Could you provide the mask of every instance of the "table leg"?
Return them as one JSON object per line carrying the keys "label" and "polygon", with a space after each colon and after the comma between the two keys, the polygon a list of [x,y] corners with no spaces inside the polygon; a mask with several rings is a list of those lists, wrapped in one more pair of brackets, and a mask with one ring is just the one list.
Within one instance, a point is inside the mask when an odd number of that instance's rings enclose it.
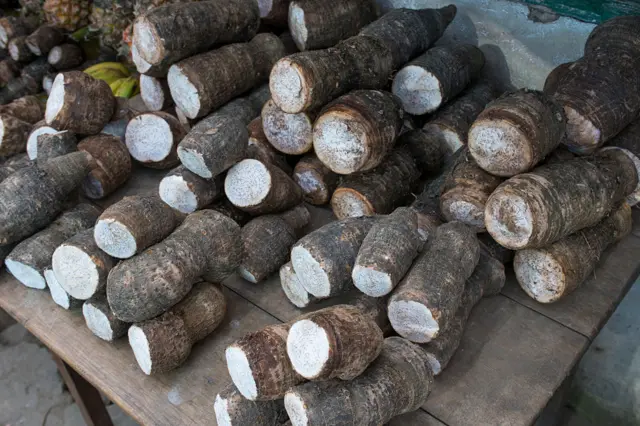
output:
{"label": "table leg", "polygon": [[89,426],[114,426],[102,400],[100,393],[87,381],[60,358],[56,355],[52,353],[52,357],[56,364],[63,379],[80,410],[85,422]]}

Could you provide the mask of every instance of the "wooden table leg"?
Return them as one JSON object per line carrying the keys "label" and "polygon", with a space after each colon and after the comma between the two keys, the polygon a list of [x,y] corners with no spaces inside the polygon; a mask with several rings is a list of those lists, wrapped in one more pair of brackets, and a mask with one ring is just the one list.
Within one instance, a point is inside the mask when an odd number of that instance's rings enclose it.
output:
{"label": "wooden table leg", "polygon": [[87,381],[60,358],[52,352],[52,357],[56,364],[63,379],[80,410],[85,422],[89,426],[113,426],[113,424],[100,395],[99,391],[95,388]]}

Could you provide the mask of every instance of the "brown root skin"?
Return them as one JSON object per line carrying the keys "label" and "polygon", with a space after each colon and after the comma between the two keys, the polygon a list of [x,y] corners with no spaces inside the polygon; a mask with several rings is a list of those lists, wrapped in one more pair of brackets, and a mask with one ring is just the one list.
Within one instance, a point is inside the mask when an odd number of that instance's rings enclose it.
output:
{"label": "brown root skin", "polygon": [[35,124],[44,119],[45,104],[36,96],[26,96],[13,101],[9,104],[0,106],[0,113],[9,115],[31,124]]}
{"label": "brown root skin", "polygon": [[132,157],[146,167],[157,169],[170,169],[179,164],[177,152],[178,145],[187,133],[182,125],[175,116],[164,112],[151,112],[141,114],[134,118],[128,123],[125,134],[126,145]]}
{"label": "brown root skin", "polygon": [[66,43],[55,47],[49,52],[47,59],[49,64],[59,71],[65,71],[82,65],[84,61],[84,54],[81,47],[72,43]]}
{"label": "brown root skin", "polygon": [[210,206],[210,209],[218,212],[230,218],[239,225],[242,226],[246,225],[253,217],[249,214],[239,209],[234,206],[226,198]]}
{"label": "brown root skin", "polygon": [[390,321],[392,326],[398,334],[414,342],[425,343],[444,333],[448,325],[453,318],[460,303],[466,280],[470,277],[478,262],[480,247],[476,236],[471,228],[458,222],[452,222],[439,227],[434,238],[427,251],[423,252],[394,292],[389,302],[388,311]]}
{"label": "brown root skin", "polygon": [[182,213],[188,214],[201,209],[213,203],[224,195],[223,185],[223,181],[221,177],[210,179],[204,179],[197,175],[191,172],[183,166],[179,166],[167,174],[160,183],[159,190],[160,198],[168,205]]}
{"label": "brown root skin", "polygon": [[169,237],[135,257],[119,263],[109,275],[107,294],[110,305],[118,318],[128,322],[138,322],[153,318],[163,313],[180,301],[191,289],[200,277],[212,282],[220,282],[233,273],[240,263],[242,254],[240,227],[231,219],[217,212],[209,210],[202,210],[188,216],[182,224]]}
{"label": "brown root skin", "polygon": [[329,170],[315,155],[309,154],[299,160],[294,169],[293,174],[293,179],[302,190],[305,202],[315,205],[321,205],[328,204],[338,183],[338,175]]}
{"label": "brown root skin", "polygon": [[422,129],[414,129],[406,132],[399,136],[396,143],[399,146],[407,145],[406,146],[415,160],[416,165],[418,166],[422,175],[432,175],[438,173],[444,164],[446,154],[448,150],[444,142],[436,135]]}
{"label": "brown root skin", "polygon": [[[149,352],[142,351],[138,354],[135,342],[136,332],[129,332],[130,343],[139,363],[145,373],[150,374],[164,373],[173,370],[183,364],[189,356],[192,346],[213,332],[223,321],[226,311],[226,301],[221,289],[216,285],[205,282],[194,284],[192,289],[184,299],[170,310],[159,317],[135,325],[145,337]],[[145,369],[147,359],[150,370]]]}
{"label": "brown root skin", "polygon": [[595,225],[602,219],[603,215],[635,190],[638,183],[637,172],[634,164],[622,150],[607,150],[590,157],[583,157],[561,163],[548,164],[538,168],[532,172],[511,178],[497,188],[488,200],[485,212],[485,223],[488,231],[496,241],[505,247],[516,250],[545,247],[581,229]]}
{"label": "brown root skin", "polygon": [[[320,108],[340,96],[352,90],[382,88],[386,86],[392,73],[413,58],[428,49],[442,34],[457,12],[455,6],[449,6],[438,10],[428,9],[419,10],[395,9],[391,11],[361,30],[359,34],[340,43],[336,47],[323,50],[297,53],[282,59],[275,65],[271,73],[270,86],[274,102],[286,113],[295,113]],[[299,82],[293,88],[291,81]]]}
{"label": "brown root skin", "polygon": [[133,41],[141,57],[152,65],[163,63],[173,63],[202,51],[208,50],[215,45],[246,41],[255,36],[260,22],[260,12],[256,1],[239,0],[231,2],[194,2],[168,5],[161,8],[156,8],[137,18],[133,25]]}
{"label": "brown root skin", "polygon": [[585,56],[592,56],[604,51],[613,56],[620,54],[635,55],[636,59],[640,53],[640,43],[636,37],[640,23],[640,17],[636,16],[619,16],[608,20],[595,27],[591,33],[585,44]]}
{"label": "brown root skin", "polygon": [[503,264],[507,264],[511,262],[514,258],[515,252],[506,248],[502,246],[493,239],[490,234],[486,233],[482,233],[477,235],[482,249],[487,252],[490,256],[494,258]]}
{"label": "brown root skin", "polygon": [[65,156],[55,158],[44,165],[37,168],[33,166],[19,170],[0,183],[0,245],[5,245],[20,241],[48,225],[64,208],[67,197],[79,186],[89,170],[89,158],[83,153],[72,153]]}
{"label": "brown root skin", "polygon": [[278,27],[287,27],[288,23],[287,18],[288,18],[289,6],[292,0],[258,0],[258,6],[259,6],[261,22]]}
{"label": "brown root skin", "polygon": [[16,37],[10,40],[8,44],[8,49],[12,59],[18,62],[26,63],[34,60],[36,56],[33,53],[28,46],[26,42],[26,36],[19,36],[21,37]]}
{"label": "brown root skin", "polygon": [[10,40],[19,36],[27,36],[36,29],[39,23],[40,19],[34,16],[28,17],[21,17],[7,16],[0,19],[0,47],[5,48]]}
{"label": "brown root skin", "polygon": [[550,95],[554,93],[558,88],[561,80],[570,69],[574,62],[568,62],[559,65],[550,72],[546,80],[543,88],[543,92]]}
{"label": "brown root skin", "polygon": [[294,426],[322,424],[347,424],[359,426],[384,424],[394,417],[417,409],[426,402],[433,383],[433,373],[429,365],[427,356],[420,347],[399,337],[390,337],[385,340],[380,355],[363,374],[351,381],[334,380],[322,382],[311,382],[295,387],[288,391],[285,397],[285,407]]}
{"label": "brown root skin", "polygon": [[17,62],[10,58],[4,58],[0,63],[0,86],[4,86],[10,81],[19,76],[20,72],[20,66]]}
{"label": "brown root skin", "polygon": [[60,74],[56,78],[51,93],[47,102],[47,109],[45,114],[46,123],[59,130],[70,130],[77,134],[91,135],[99,133],[110,120],[115,109],[116,104],[114,96],[108,84],[104,81],[95,79],[81,71],[72,71]]}
{"label": "brown root skin", "polygon": [[377,214],[388,214],[405,201],[411,194],[420,177],[420,171],[407,147],[399,147],[393,151],[378,167],[368,172],[350,175],[342,178],[338,188],[334,191],[331,201],[333,211],[337,218],[342,219],[349,217],[370,216]]}
{"label": "brown root skin", "polygon": [[285,47],[286,53],[288,55],[299,52],[299,51],[292,36],[290,32],[287,31],[280,34],[279,37]]}
{"label": "brown root skin", "polygon": [[0,105],[7,104],[16,99],[29,95],[35,95],[41,91],[41,80],[36,80],[28,76],[20,75],[20,76],[9,81],[4,88],[0,91]]}
{"label": "brown root skin", "polygon": [[32,163],[26,154],[22,153],[23,154],[17,154],[11,157],[0,165],[0,182],[1,182],[12,174],[21,169],[32,165]]}
{"label": "brown root skin", "polygon": [[313,148],[313,124],[316,114],[304,112],[296,114],[288,114],[279,109],[273,101],[269,100],[264,106],[261,114],[264,134],[271,145],[280,152],[291,155],[301,155],[306,153]]}
{"label": "brown root skin", "polygon": [[27,46],[34,55],[40,56],[48,54],[54,47],[63,43],[65,39],[64,33],[59,29],[53,26],[47,25],[43,25],[26,37],[26,42]]}
{"label": "brown root skin", "polygon": [[565,133],[566,119],[561,106],[542,92],[525,89],[509,93],[490,103],[478,117],[470,129],[468,144],[470,152],[480,167],[493,175],[509,177],[531,170],[559,145]]}
{"label": "brown root skin", "polygon": [[248,400],[241,395],[233,384],[230,384],[217,395],[215,400],[214,407],[217,423],[220,426],[249,425],[280,425],[286,422],[287,416],[282,400],[266,401],[255,402]]}
{"label": "brown root skin", "polygon": [[422,249],[423,244],[418,229],[418,220],[416,212],[409,208],[399,208],[388,216],[379,219],[372,227],[363,242],[356,259],[352,275],[354,285],[362,292],[372,297],[381,297],[389,294],[406,274],[414,260]]}
{"label": "brown root skin", "polygon": [[288,174],[292,174],[292,168],[287,162],[285,156],[279,152],[275,150],[268,140],[264,133],[262,121],[262,117],[257,117],[248,124],[247,128],[249,135],[249,139],[247,151],[247,158],[255,159],[264,163],[270,163],[281,169]]}
{"label": "brown root skin", "polygon": [[74,133],[69,131],[64,131],[56,133],[40,135],[37,139],[37,157],[38,164],[43,164],[53,158],[68,154],[77,151],[77,139]]}
{"label": "brown root skin", "polygon": [[40,85],[43,79],[46,74],[54,72],[54,70],[45,57],[40,57],[23,67],[21,71],[21,76],[30,78],[34,82],[38,85],[38,94],[40,91]]}
{"label": "brown root skin", "polygon": [[0,156],[9,156],[20,153],[25,152],[26,148],[26,142],[31,129],[32,125],[26,122],[5,113],[0,113],[0,120],[2,123],[2,133],[0,137]]}
{"label": "brown root skin", "polygon": [[582,284],[591,274],[607,247],[623,238],[631,232],[633,223],[631,209],[628,204],[623,203],[595,226],[583,229],[556,242],[544,248],[536,249],[528,249],[517,252],[514,261],[514,268],[519,284],[528,295],[540,303],[554,303],[566,297]]}
{"label": "brown root skin", "polygon": [[447,176],[440,198],[440,211],[447,221],[458,221],[469,226],[478,232],[485,232],[484,212],[487,200],[496,188],[503,182],[502,178],[490,174],[479,167],[466,148],[465,152],[460,155]]}
{"label": "brown root skin", "polygon": [[316,155],[329,169],[339,174],[348,174],[367,171],[377,167],[391,150],[403,126],[403,112],[396,98],[388,92],[373,90],[359,90],[345,95],[328,105],[322,110],[314,125],[313,136],[313,144]]}
{"label": "brown root skin", "polygon": [[[88,327],[96,336],[106,341],[112,342],[126,335],[131,324],[122,321],[115,317],[109,306],[105,293],[101,293],[84,302],[83,309],[83,314]],[[105,324],[101,323],[94,325],[94,321],[106,320],[107,329],[104,328]],[[101,313],[100,319],[95,318],[99,315],[97,312]]]}
{"label": "brown root skin", "polygon": [[119,188],[128,180],[131,175],[132,169],[132,164],[130,156],[125,144],[117,137],[109,135],[101,134],[83,139],[77,146],[78,150],[89,153],[92,158],[91,167],[91,171],[85,180],[82,186],[84,195],[91,199],[102,199],[114,192]]}
{"label": "brown root skin", "polygon": [[375,2],[370,0],[348,0],[335,4],[328,3],[321,0],[293,0],[289,6],[288,22],[291,33],[296,45],[300,51],[323,49],[333,46],[342,40],[355,35],[365,26],[377,19],[378,14]]}

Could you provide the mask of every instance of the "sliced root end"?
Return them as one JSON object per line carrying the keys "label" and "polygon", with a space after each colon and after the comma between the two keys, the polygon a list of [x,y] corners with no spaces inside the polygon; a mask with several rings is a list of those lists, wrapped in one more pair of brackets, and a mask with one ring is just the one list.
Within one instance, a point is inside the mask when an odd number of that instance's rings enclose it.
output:
{"label": "sliced root end", "polygon": [[38,271],[32,267],[20,262],[7,258],[5,260],[5,264],[10,273],[20,282],[27,287],[37,289],[45,289],[47,286],[44,276]]}
{"label": "sliced root end", "polygon": [[109,219],[100,219],[97,223],[94,229],[94,238],[98,247],[110,256],[120,259],[126,259],[131,257],[137,253],[137,244],[135,239],[130,230],[123,224],[115,220]]}
{"label": "sliced root end", "polygon": [[191,150],[183,148],[179,146],[177,152],[180,160],[183,166],[193,173],[201,177],[208,179],[212,178],[213,176],[212,172],[209,169],[202,155],[196,151]]}
{"label": "sliced root end", "polygon": [[413,65],[409,65],[400,70],[394,79],[392,86],[392,91],[400,100],[404,110],[410,114],[417,115],[422,115],[436,110],[442,105],[443,99],[440,81],[430,72],[421,67]]}
{"label": "sliced root end", "polygon": [[173,65],[170,69],[167,78],[171,94],[173,99],[176,104],[188,118],[195,119],[200,114],[201,104],[198,91],[195,85],[190,80],[180,67],[179,65]]}
{"label": "sliced root end", "polygon": [[129,342],[139,366],[146,375],[150,375],[152,368],[152,362],[148,340],[142,328],[133,324],[128,331],[128,336]]}
{"label": "sliced root end", "polygon": [[601,140],[601,131],[596,127],[592,121],[571,107],[565,106],[564,110],[567,118],[566,135],[567,144],[574,153],[585,154],[593,152],[600,144]]}
{"label": "sliced root end", "polygon": [[369,201],[360,193],[349,188],[338,188],[333,194],[331,202],[332,209],[336,217],[341,220],[352,217],[371,216],[375,215],[375,210]]}
{"label": "sliced root end", "polygon": [[508,121],[502,120],[485,120],[474,123],[469,134],[469,149],[478,166],[490,173],[497,176],[510,177],[527,171],[535,165],[530,140],[519,128]]}
{"label": "sliced root end", "polygon": [[61,73],[56,76],[53,84],[47,101],[45,113],[45,120],[47,124],[51,124],[59,114],[63,107],[65,102],[65,98],[64,75]]}
{"label": "sliced root end", "polygon": [[291,327],[287,340],[287,353],[294,369],[302,376],[308,379],[313,379],[318,377],[327,364],[331,351],[329,338],[325,330],[312,321],[308,320],[300,320]]}
{"label": "sliced root end", "polygon": [[372,267],[366,267],[358,265],[353,269],[352,278],[355,286],[366,295],[373,297],[382,297],[388,294],[393,290],[394,286],[393,282],[389,273],[379,271]]}
{"label": "sliced root end", "polygon": [[370,155],[367,133],[364,123],[354,120],[351,114],[339,111],[334,111],[322,115],[315,123],[313,137],[315,151],[318,158],[332,171],[339,174],[350,174],[361,170]]}
{"label": "sliced root end", "polygon": [[100,284],[98,269],[91,256],[77,247],[62,245],[56,249],[52,258],[52,262],[54,273],[60,284],[67,292],[71,296],[80,300],[86,300],[95,295]]}
{"label": "sliced root end", "polygon": [[145,104],[150,111],[160,111],[163,109],[165,101],[165,97],[162,85],[158,79],[141,74],[140,79],[140,86],[141,96]]}
{"label": "sliced root end", "polygon": [[286,393],[284,400],[285,404],[285,408],[293,426],[307,426],[309,422],[307,414],[307,407],[305,402],[298,393],[297,395],[293,390]]}
{"label": "sliced root end", "polygon": [[174,143],[173,136],[170,125],[161,117],[153,114],[142,114],[131,120],[126,129],[125,139],[127,147],[132,157],[138,161],[143,163],[148,162],[159,162],[165,160],[172,152]]}
{"label": "sliced root end", "polygon": [[198,200],[196,195],[186,181],[180,176],[167,176],[160,181],[159,190],[160,198],[167,204],[173,208],[183,213],[187,214],[195,212],[198,208]]}
{"label": "sliced root end", "polygon": [[501,245],[512,250],[520,250],[527,246],[532,235],[534,226],[533,215],[529,205],[524,198],[514,193],[503,191],[496,191],[488,200],[485,210],[485,223],[487,230],[496,241]]}
{"label": "sliced root end", "polygon": [[395,331],[403,337],[413,342],[420,343],[426,343],[432,340],[439,332],[439,326],[428,307],[420,303],[412,301],[392,301],[388,305],[388,314],[391,324]]}
{"label": "sliced root end", "polygon": [[524,250],[517,252],[514,261],[514,268],[518,282],[522,288],[530,297],[539,302],[547,304],[555,302],[565,295],[566,285],[566,277],[562,265],[550,254],[543,250]]}
{"label": "sliced root end", "polygon": [[67,292],[61,287],[53,271],[54,270],[45,270],[44,275],[52,297],[53,301],[58,305],[67,310],[71,309],[71,298]]}
{"label": "sliced root end", "polygon": [[291,262],[301,283],[308,292],[314,296],[320,298],[325,298],[329,297],[331,287],[328,275],[323,269],[321,265],[305,247],[297,246],[292,249],[291,256]]}
{"label": "sliced root end", "polygon": [[259,161],[251,159],[247,159],[240,162],[230,169],[225,180],[225,193],[232,204],[240,208],[255,206],[260,204],[265,200],[269,193],[272,186],[271,175],[266,166]]}
{"label": "sliced root end", "polygon": [[238,390],[246,399],[255,400],[258,396],[256,382],[248,359],[244,351],[240,348],[232,345],[226,349],[225,354],[228,370],[233,382]]}
{"label": "sliced root end", "polygon": [[276,63],[271,72],[270,81],[270,90],[274,101],[283,112],[294,114],[304,111],[311,102],[311,95],[308,89],[309,86],[305,80],[303,71],[297,65],[287,58],[283,58]]}
{"label": "sliced root end", "polygon": [[110,323],[106,315],[99,309],[88,302],[83,303],[83,315],[88,328],[92,331],[92,333],[101,339],[110,342],[114,340],[113,331]]}

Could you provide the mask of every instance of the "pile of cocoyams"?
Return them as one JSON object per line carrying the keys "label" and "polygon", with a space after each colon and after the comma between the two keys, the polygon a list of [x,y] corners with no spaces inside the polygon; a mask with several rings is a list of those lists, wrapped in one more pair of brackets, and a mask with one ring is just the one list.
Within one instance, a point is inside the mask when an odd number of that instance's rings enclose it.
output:
{"label": "pile of cocoyams", "polygon": [[[81,307],[89,329],[107,342],[127,335],[140,367],[147,375],[176,369],[187,359],[193,345],[216,329],[225,318],[226,303],[218,284],[235,272],[257,284],[279,271],[283,291],[298,308],[339,296],[342,304],[307,314],[294,321],[253,332],[226,348],[226,359],[233,384],[217,396],[215,406],[219,424],[281,424],[288,417],[293,424],[380,424],[424,404],[433,381],[455,353],[472,308],[483,297],[499,293],[505,281],[504,265],[516,251],[514,265],[519,283],[536,301],[553,302],[573,291],[590,273],[604,249],[631,230],[630,206],[640,199],[638,185],[640,114],[639,17],[616,18],[597,27],[588,39],[583,59],[554,69],[543,91],[520,90],[504,93],[483,74],[483,51],[470,45],[432,47],[455,17],[456,7],[418,10],[396,9],[380,17],[371,0],[316,1],[219,0],[172,4],[153,9],[134,20],[132,52],[147,112],[117,101],[106,83],[76,70],[56,75],[45,108],[33,98],[21,98],[1,108],[22,123],[43,120],[50,131],[25,125],[0,171],[0,243],[8,270],[26,286],[49,290],[55,302],[68,309]],[[127,197],[104,210],[77,200],[78,187],[88,199],[100,199],[118,189],[131,175],[131,157],[142,166],[169,170],[156,195]],[[306,204],[330,204],[338,220],[298,239],[311,219]],[[290,32],[281,34],[258,33],[261,22]],[[14,125],[3,119],[1,149]],[[27,118],[16,118],[26,103],[38,111]],[[19,155],[26,150],[35,163]]]}

